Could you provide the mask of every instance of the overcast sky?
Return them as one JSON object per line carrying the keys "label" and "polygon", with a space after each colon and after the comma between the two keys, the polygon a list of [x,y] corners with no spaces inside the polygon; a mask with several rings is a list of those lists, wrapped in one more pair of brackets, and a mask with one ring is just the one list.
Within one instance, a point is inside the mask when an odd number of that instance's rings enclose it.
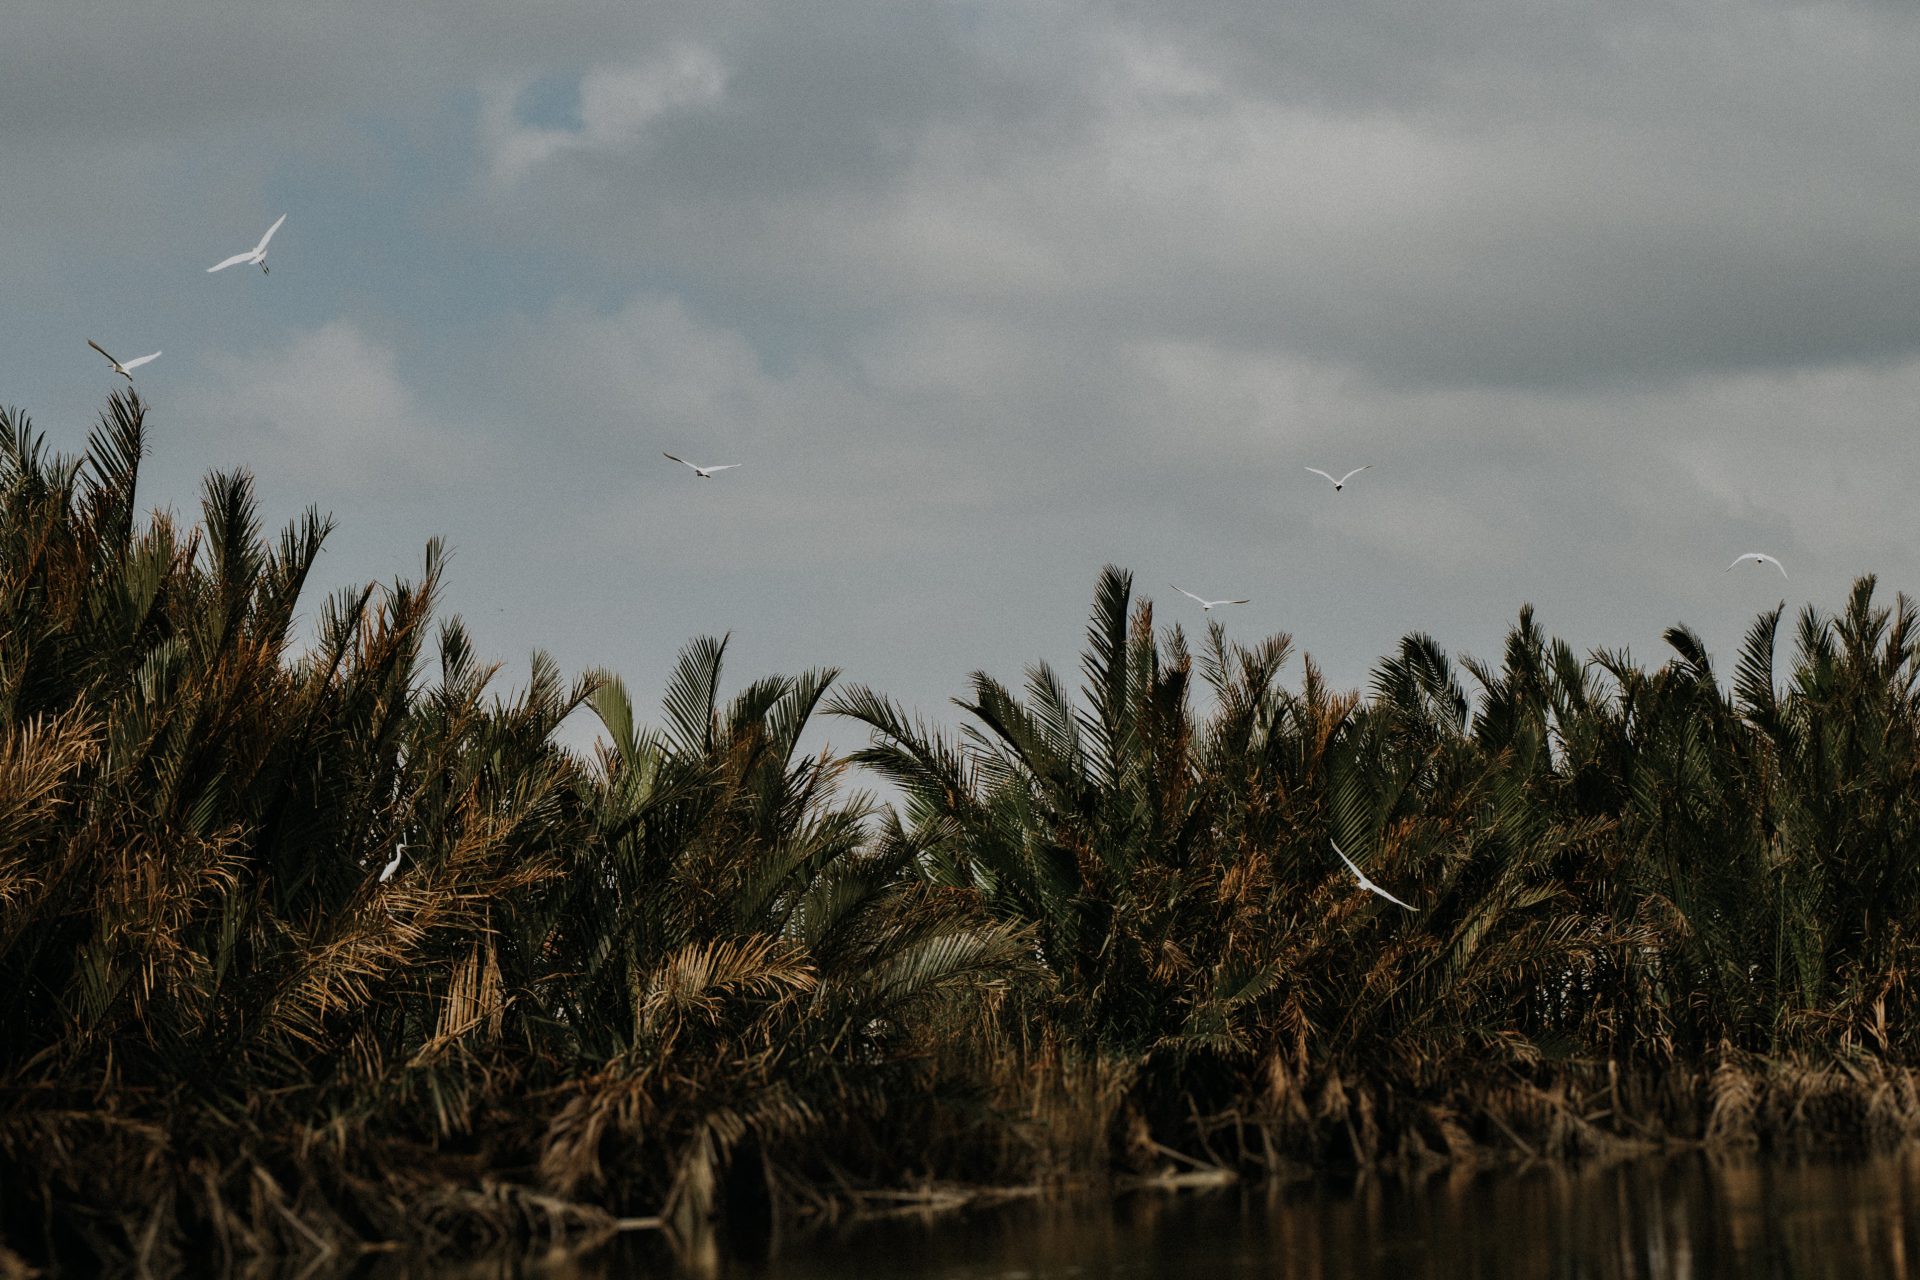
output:
{"label": "overcast sky", "polygon": [[[1127,565],[1166,619],[1201,620],[1169,587],[1254,598],[1227,618],[1242,639],[1286,629],[1339,681],[1356,685],[1407,630],[1489,658],[1523,601],[1570,643],[1663,658],[1660,630],[1685,620],[1727,659],[1755,613],[1781,600],[1837,607],[1854,575],[1920,588],[1920,8],[1907,2],[1212,0],[1185,3],[501,0],[430,4],[30,1],[9,5],[0,44],[0,394],[66,449],[79,449],[113,378],[86,338],[124,357],[165,349],[138,381],[154,409],[146,504],[191,507],[206,469],[250,467],[274,525],[314,502],[340,522],[315,581],[327,589],[416,571],[429,536],[451,543],[447,601],[511,675],[541,646],[567,668],[613,667],[650,706],[683,641],[731,630],[730,680],[830,663],[935,715],[977,667],[1013,679],[1034,658],[1072,665],[1099,566]],[[283,212],[267,275],[204,268],[249,246]],[[1792,572],[1721,570],[1745,550],[1773,552]],[[660,452],[741,468],[700,482]],[[1373,465],[1339,496],[1304,466],[1339,471]]]}

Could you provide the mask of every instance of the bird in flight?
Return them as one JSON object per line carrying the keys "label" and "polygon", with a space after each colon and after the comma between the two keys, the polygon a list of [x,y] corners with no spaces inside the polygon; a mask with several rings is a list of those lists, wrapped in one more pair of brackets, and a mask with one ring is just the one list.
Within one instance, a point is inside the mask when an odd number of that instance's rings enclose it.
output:
{"label": "bird in flight", "polygon": [[1327,472],[1314,467],[1306,467],[1305,470],[1322,477],[1329,481],[1337,492],[1343,489],[1345,484],[1360,472],[1370,468],[1371,463],[1352,470],[1337,479]]}
{"label": "bird in flight", "polygon": [[378,877],[379,883],[385,883],[394,875],[398,868],[407,846],[403,844],[396,847],[393,857],[383,868]]}
{"label": "bird in flight", "polygon": [[1751,552],[1740,555],[1725,571],[1730,571],[1742,563],[1750,561],[1757,563],[1769,563],[1775,566],[1781,573],[1784,579],[1788,576],[1784,567],[1778,559],[1771,555],[1757,552]]}
{"label": "bird in flight", "polygon": [[1369,878],[1340,848],[1337,843],[1329,840],[1333,850],[1353,873],[1362,889],[1403,907],[1410,911],[1416,910],[1412,906],[1383,889]]}
{"label": "bird in flight", "polygon": [[158,351],[123,363],[115,359],[97,343],[89,339],[87,344],[109,361],[113,371],[132,381],[131,370],[150,362],[160,356],[162,352]]}
{"label": "bird in flight", "polygon": [[728,464],[702,467],[671,454],[662,452],[664,457],[690,467],[696,474],[698,478],[712,478],[715,473],[728,469],[732,469],[742,464]]}
{"label": "bird in flight", "polygon": [[228,258],[216,265],[207,269],[209,273],[217,272],[234,265],[245,264],[260,266],[264,274],[268,272],[266,261],[268,243],[286,219],[287,214],[282,214],[265,233],[254,249]]}
{"label": "bird in flight", "polygon": [[1201,604],[1203,612],[1209,611],[1217,605],[1236,604],[1242,604],[1251,602],[1248,598],[1217,600],[1206,600],[1192,593],[1180,588],[1175,584],[1170,584],[1179,593]]}

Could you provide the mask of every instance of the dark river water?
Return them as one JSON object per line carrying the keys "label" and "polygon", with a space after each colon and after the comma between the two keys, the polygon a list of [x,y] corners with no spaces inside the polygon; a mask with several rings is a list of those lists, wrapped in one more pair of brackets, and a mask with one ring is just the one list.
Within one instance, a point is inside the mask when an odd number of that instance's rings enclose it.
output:
{"label": "dark river water", "polygon": [[1713,1161],[1700,1157],[1643,1160],[1602,1169],[1443,1174],[1419,1183],[1380,1179],[1195,1193],[1133,1195],[1114,1201],[1014,1205],[970,1214],[890,1219],[787,1243],[769,1260],[750,1262],[714,1255],[676,1260],[658,1240],[639,1241],[542,1275],[594,1280],[696,1275],[784,1280],[849,1277],[876,1280],[1070,1280],[1276,1276],[1334,1280],[1463,1280],[1470,1278],[1906,1277],[1920,1273],[1920,1152],[1853,1162]]}

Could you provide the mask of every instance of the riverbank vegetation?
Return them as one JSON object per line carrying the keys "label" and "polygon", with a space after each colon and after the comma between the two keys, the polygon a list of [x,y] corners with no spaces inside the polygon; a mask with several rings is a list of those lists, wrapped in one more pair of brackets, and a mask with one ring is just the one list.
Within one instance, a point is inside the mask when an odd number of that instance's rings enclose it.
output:
{"label": "riverbank vegetation", "polygon": [[[455,1251],[509,1236],[579,1236],[653,1218],[685,1237],[717,1224],[749,1231],[947,1184],[1049,1188],[1200,1168],[1257,1177],[1331,1165],[1411,1167],[1490,1156],[1579,1157],[1638,1142],[1872,1145],[1920,1135],[1920,1036],[1909,979],[1920,956],[1920,635],[1913,606],[1862,579],[1834,615],[1760,616],[1724,678],[1694,633],[1675,627],[1663,662],[1573,650],[1522,611],[1497,662],[1452,661],[1429,637],[1410,635],[1359,693],[1333,689],[1283,635],[1250,645],[1162,626],[1121,570],[1101,575],[1079,680],[1037,665],[1018,686],[977,674],[950,727],[820,670],[726,686],[722,639],[688,645],[652,718],[616,677],[534,663],[526,688],[503,693],[456,618],[435,618],[442,555],[430,544],[419,579],[321,594],[308,580],[330,524],[313,511],[267,537],[244,474],[210,476],[196,522],[137,509],[146,411],[131,391],[115,395],[80,459],[56,457],[20,413],[0,413],[0,1243],[17,1259],[139,1261],[331,1250],[387,1239]],[[845,758],[801,751],[802,733],[823,715],[868,745]],[[553,731],[582,708],[603,726],[595,751],[563,749]],[[1361,892],[1332,851],[1334,841],[1414,911]],[[857,788],[861,769],[890,781],[898,802],[882,806]]]}

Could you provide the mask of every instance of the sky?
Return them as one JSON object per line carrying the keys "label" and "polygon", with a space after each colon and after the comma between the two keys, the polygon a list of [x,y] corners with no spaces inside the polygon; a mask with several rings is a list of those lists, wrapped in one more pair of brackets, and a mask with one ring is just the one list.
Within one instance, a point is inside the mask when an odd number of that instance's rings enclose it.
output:
{"label": "sky", "polygon": [[[1523,602],[1570,644],[1661,660],[1666,626],[1693,625],[1723,659],[1763,608],[1838,607],[1856,575],[1878,573],[1885,593],[1920,588],[1920,6],[1759,0],[1194,0],[1178,5],[1027,0],[414,3],[24,0],[7,8],[0,72],[0,399],[75,452],[117,379],[85,344],[163,357],[137,373],[153,434],[143,502],[190,512],[207,470],[251,469],[270,527],[315,504],[339,522],[313,580],[321,590],[418,573],[429,537],[451,546],[444,598],[513,685],[538,647],[570,671],[614,669],[649,707],[688,638],[730,632],[729,683],[828,664],[941,720],[975,669],[1013,680],[1035,659],[1074,668],[1099,567],[1127,566],[1162,622],[1203,623],[1172,587],[1254,601],[1225,612],[1234,638],[1286,631],[1339,683],[1357,687],[1406,632],[1427,631],[1450,652],[1493,658]],[[287,213],[268,264],[206,274]],[[1750,549],[1778,555],[1791,574],[1725,566]],[[1342,494],[1304,471],[1370,465]],[[740,468],[700,481],[661,452]]]}

